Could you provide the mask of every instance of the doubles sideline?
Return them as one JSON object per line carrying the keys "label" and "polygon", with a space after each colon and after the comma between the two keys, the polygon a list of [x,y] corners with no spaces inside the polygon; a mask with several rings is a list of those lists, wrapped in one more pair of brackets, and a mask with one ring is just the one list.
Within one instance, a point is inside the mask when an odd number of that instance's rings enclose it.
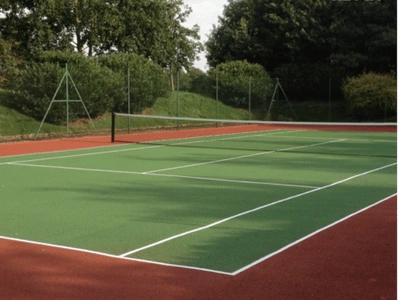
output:
{"label": "doubles sideline", "polygon": [[[116,259],[122,259],[146,263],[163,266],[172,267],[202,271],[226,275],[235,276],[266,260],[271,257],[280,253],[315,235],[332,227],[371,208],[398,195],[395,193],[349,215],[330,224],[307,235],[278,250],[263,257],[233,272],[227,272],[190,266],[172,264],[145,260],[127,257],[127,253],[120,255],[116,255],[95,251],[65,246],[46,243],[2,236],[0,236],[0,239],[10,240],[14,241],[60,249],[76,251],[78,252],[99,255]],[[365,172],[331,184],[320,188],[286,198],[275,202],[277,204],[310,193],[339,184],[364,175],[396,165],[398,164],[396,163]],[[266,205],[247,212],[242,213],[242,215],[257,210],[267,207]],[[218,222],[221,223],[226,219],[225,219]],[[212,223],[206,227],[211,227]],[[175,237],[171,237],[169,240],[173,239]],[[199,229],[196,231],[203,230],[204,229]],[[190,234],[188,232],[182,234]],[[269,206],[273,205],[272,202]],[[179,236],[175,236],[176,239]],[[139,249],[133,251],[139,251]],[[229,218],[236,217],[233,216]],[[161,241],[157,243],[160,244]]]}
{"label": "doubles sideline", "polygon": [[[193,137],[183,138],[168,140],[156,140],[148,142],[142,142],[138,145],[145,145],[151,143],[163,142],[172,141],[181,141],[190,140],[190,141],[174,143],[168,145],[183,145],[188,144],[201,143],[213,141],[219,141],[233,139],[246,138],[256,136],[267,136],[277,134],[286,133],[289,131],[275,130],[268,130],[261,134],[252,134],[236,133],[207,136]],[[68,158],[79,157],[94,155],[99,155],[103,154],[124,152],[129,151],[133,151],[144,150],[154,148],[164,147],[167,145],[152,145],[150,146],[138,147],[132,148],[132,147],[121,149],[108,150],[95,152],[83,153],[52,157],[47,157],[35,159],[16,161],[17,162],[27,162],[47,160]],[[0,159],[9,158],[28,156],[35,155],[64,153],[80,151],[88,151],[106,148],[106,149],[126,146],[131,144],[120,144],[118,145],[112,145],[81,149],[75,149],[55,151],[34,153],[28,154],[20,154],[20,155],[0,157]],[[230,136],[224,138],[214,139],[210,140],[205,138],[214,137],[217,136],[217,137],[226,136]],[[7,164],[9,162],[2,162],[1,165]],[[292,132],[297,132],[300,130],[293,130]],[[201,140],[197,140],[193,141],[193,139],[203,139]]]}

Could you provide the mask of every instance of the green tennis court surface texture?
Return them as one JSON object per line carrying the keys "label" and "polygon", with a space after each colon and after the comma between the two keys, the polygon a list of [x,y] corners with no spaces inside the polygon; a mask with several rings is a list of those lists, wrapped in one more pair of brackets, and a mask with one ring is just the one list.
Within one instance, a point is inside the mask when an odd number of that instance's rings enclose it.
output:
{"label": "green tennis court surface texture", "polygon": [[1,196],[0,225],[0,236],[32,241],[102,253],[109,255],[229,274],[235,274],[333,224],[396,193],[397,156],[396,133],[380,133],[292,130],[270,130],[268,131],[132,144],[127,144],[79,150],[5,157],[0,158],[0,192]]}

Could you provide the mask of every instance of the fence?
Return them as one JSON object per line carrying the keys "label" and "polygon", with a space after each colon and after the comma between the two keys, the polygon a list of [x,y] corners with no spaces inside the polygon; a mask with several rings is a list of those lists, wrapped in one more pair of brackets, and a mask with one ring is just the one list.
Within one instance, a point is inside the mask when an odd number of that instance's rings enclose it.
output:
{"label": "fence", "polygon": [[[143,113],[160,97],[168,97],[167,90],[171,91],[171,86],[175,87],[175,95],[169,99],[169,105],[173,107],[173,116],[188,117],[180,113],[180,106],[184,104],[186,100],[183,92],[189,92],[209,97],[215,101],[215,112],[207,117],[220,118],[219,108],[223,104],[248,112],[248,118],[252,120],[295,121],[340,122],[352,121],[352,116],[346,112],[346,107],[342,91],[342,78],[265,78],[261,80],[249,77],[240,77],[220,78],[200,72],[196,74],[175,73],[175,74],[151,72],[140,67],[119,72],[108,69],[106,73],[99,68],[85,77],[78,70],[74,73],[75,66],[71,66],[71,73],[82,96],[82,100],[86,103],[90,115],[114,111],[124,113]],[[14,100],[30,110],[24,111],[40,121],[60,81],[61,72],[59,67],[48,65],[40,70],[42,78],[47,78],[43,84],[33,77],[38,70],[33,68],[28,76],[22,81],[18,87],[19,100],[14,98],[9,101],[11,106]],[[71,104],[70,120],[87,116],[79,104],[75,107]],[[375,121],[395,121],[396,116],[384,110]],[[58,107],[55,111],[58,119],[65,114],[65,107]],[[31,106],[25,104],[27,99],[33,102]],[[86,67],[85,72],[92,69]]]}
{"label": "fence", "polygon": [[333,121],[337,122],[342,121],[349,121],[352,117],[346,114],[345,103],[341,88],[342,84],[342,80],[338,78],[315,79],[299,78],[273,78],[266,82],[259,82],[253,78],[242,78],[234,83],[230,82],[224,82],[219,77],[211,78],[205,75],[201,78],[195,78],[191,81],[183,75],[183,84],[178,84],[180,91],[186,91],[201,94],[214,99],[219,102],[235,107],[248,110],[250,118],[265,120],[318,121]]}

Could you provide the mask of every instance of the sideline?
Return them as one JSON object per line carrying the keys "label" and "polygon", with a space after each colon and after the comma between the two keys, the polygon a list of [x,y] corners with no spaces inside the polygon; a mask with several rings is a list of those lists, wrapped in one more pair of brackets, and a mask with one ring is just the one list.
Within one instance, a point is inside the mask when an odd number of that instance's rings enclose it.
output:
{"label": "sideline", "polygon": [[127,252],[120,255],[121,257],[125,257],[133,254],[153,247],[187,235],[207,229],[239,217],[255,212],[274,205],[294,199],[302,196],[322,190],[351,180],[371,173],[391,167],[397,165],[397,162],[388,165],[364,172],[330,184],[314,189],[295,195],[261,206],[235,215],[201,227],[170,237],[148,245]]}
{"label": "sideline", "polygon": [[298,244],[303,241],[308,239],[336,225],[353,217],[378,205],[397,196],[397,193],[394,194],[383,199],[354,213],[339,220],[316,231],[284,247],[279,250],[264,257],[240,269],[233,272],[225,272],[217,270],[180,265],[164,263],[133,258],[126,257],[122,257],[118,255],[114,255],[100,252],[77,248],[40,242],[22,239],[3,236],[0,235],[0,239],[8,240],[28,244],[39,245],[47,247],[66,250],[102,256],[111,258],[115,259],[132,261],[156,265],[199,271],[218,274],[229,276],[233,277],[263,262],[269,258],[278,254]]}

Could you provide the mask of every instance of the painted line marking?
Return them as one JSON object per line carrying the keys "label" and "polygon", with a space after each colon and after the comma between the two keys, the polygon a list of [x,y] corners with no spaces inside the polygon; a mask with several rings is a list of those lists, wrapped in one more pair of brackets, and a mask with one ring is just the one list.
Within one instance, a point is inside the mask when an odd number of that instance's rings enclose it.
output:
{"label": "painted line marking", "polygon": [[93,172],[108,173],[127,174],[138,175],[142,175],[142,173],[141,172],[127,171],[117,170],[97,169],[88,168],[72,167],[63,166],[43,165],[33,164],[18,162],[10,162],[9,165],[21,166],[30,167],[44,168],[57,169],[69,170],[78,171],[88,171]]}
{"label": "painted line marking", "polygon": [[[273,130],[268,130],[260,131],[264,134],[251,134],[255,132],[236,133],[232,133],[215,135],[207,135],[195,137],[189,137],[173,139],[164,139],[145,142],[141,142],[140,145],[144,145],[149,143],[153,143],[171,141],[185,140],[214,137],[219,136],[241,135],[231,139],[240,138],[250,137],[257,136],[267,136],[277,134],[302,132],[313,131],[321,131],[319,130],[306,130],[302,129],[294,130],[289,131],[284,129],[275,129]],[[59,150],[43,152],[38,152],[23,154],[3,156],[0,156],[0,159],[28,156],[34,155],[53,154],[65,153],[85,150],[90,151],[105,148],[111,148],[122,147],[130,144],[118,144],[116,145],[96,146],[79,149]],[[115,150],[95,152],[88,153],[55,157],[39,159],[42,160],[48,160],[60,158],[67,158],[83,156],[87,156],[101,154],[114,153],[128,151],[132,151],[136,150],[145,149],[144,147],[140,148],[134,148]],[[373,140],[367,139],[347,138],[348,141],[369,141],[378,142],[397,143],[397,140]],[[326,137],[296,136],[296,138],[307,139],[333,139]],[[205,141],[195,141],[192,143],[208,142],[212,140],[203,140]],[[293,138],[293,136],[286,136],[280,135],[280,137],[287,138]],[[29,162],[34,160],[24,160],[19,162]],[[8,162],[0,163],[0,165],[4,165],[8,164]],[[178,145],[182,143],[177,143],[175,144],[169,144],[172,145]],[[212,141],[216,141],[219,139],[216,139]],[[158,146],[162,147],[161,145]]]}
{"label": "painted line marking", "polygon": [[294,199],[299,197],[319,191],[351,180],[371,173],[391,167],[397,165],[398,162],[387,165],[355,175],[339,181],[308,191],[295,195],[261,206],[226,218],[198,228],[181,233],[167,238],[150,244],[127,252],[120,255],[121,257],[125,257],[144,250],[157,246],[175,239],[213,227],[239,217],[261,210],[268,207]]}
{"label": "painted line marking", "polygon": [[164,263],[159,262],[140,259],[132,258],[128,258],[122,257],[115,255],[102,252],[84,249],[73,247],[59,245],[47,243],[28,240],[24,239],[8,237],[0,235],[0,239],[2,239],[35,245],[44,246],[52,248],[67,250],[98,255],[115,259],[119,259],[151,264],[169,267],[173,267],[198,271],[203,271],[207,272],[220,274],[225,275],[232,275],[232,273],[209,269],[189,266],[180,265]]}
{"label": "painted line marking", "polygon": [[311,233],[281,248],[276,251],[269,254],[238,270],[232,273],[233,276],[237,275],[247,270],[268,259],[306,240],[336,225],[349,219],[354,216],[359,214],[397,195],[397,193],[394,194],[379,201],[370,205],[351,214],[330,224]]}
{"label": "painted line marking", "polygon": [[[387,143],[397,143],[397,139],[388,140],[380,139],[375,139],[357,138],[346,138],[347,141],[352,142],[369,142],[380,143],[378,142]],[[335,137],[327,137],[309,136],[305,136],[301,135],[303,136],[296,136],[296,138],[307,139],[312,139],[327,140],[331,140]],[[283,138],[293,138],[293,136],[289,135],[288,136],[284,135],[281,135],[278,137]],[[336,137],[339,138],[345,138],[343,137]],[[298,132],[302,131],[300,130],[296,131]]]}
{"label": "painted line marking", "polygon": [[[153,175],[157,172],[179,169],[222,162],[235,160],[248,157],[252,157],[261,155],[274,153],[288,151],[296,149],[306,148],[311,147],[333,143],[344,141],[346,139],[342,139],[338,140],[330,141],[314,144],[292,147],[288,148],[265,152],[261,152],[245,155],[228,158],[200,163],[187,165],[164,169],[144,172],[127,171],[115,170],[99,169],[85,168],[74,167],[58,166],[42,165],[32,164],[26,163],[28,162],[48,160],[45,158],[39,159],[14,162],[8,162],[7,165],[13,165],[33,167],[61,169],[79,171],[87,171],[109,173],[131,174],[138,175]],[[171,177],[193,179],[201,180],[218,181],[225,182],[244,183],[264,185],[276,185],[290,187],[315,188],[314,186],[302,185],[295,185],[290,183],[284,184],[265,182],[260,182],[254,181],[223,179],[202,177],[188,176],[184,177],[180,175],[167,175]],[[134,148],[134,150],[138,149],[149,148],[144,146],[143,148]],[[162,146],[153,146],[156,147],[164,147]]]}
{"label": "painted line marking", "polygon": [[196,180],[210,181],[214,181],[230,183],[250,184],[259,185],[263,185],[278,186],[299,188],[312,189],[317,187],[313,186],[292,184],[288,183],[280,183],[268,182],[256,181],[240,180],[220,178],[202,177],[191,176],[168,174],[155,174],[157,173],[143,174],[142,172],[128,171],[115,170],[99,169],[83,168],[75,167],[55,166],[49,165],[41,165],[24,163],[10,162],[10,165],[30,167],[45,168],[60,169],[78,171],[84,171],[105,173],[128,174],[135,175],[154,176],[163,177],[180,178]]}
{"label": "painted line marking", "polygon": [[310,238],[315,235],[340,223],[365,211],[383,202],[388,200],[397,195],[397,193],[392,195],[343,218],[312,233],[260,259],[236,271],[232,272],[225,272],[217,270],[196,267],[164,263],[159,262],[127,257],[122,257],[119,255],[115,255],[101,252],[78,248],[47,243],[40,242],[17,238],[8,237],[4,236],[0,236],[0,239],[15,241],[23,243],[46,246],[47,247],[67,250],[98,255],[115,259],[119,259],[151,264],[156,265],[186,269],[198,271],[202,271],[212,273],[220,274],[230,276],[234,276],[247,270],[266,260],[271,257],[280,253],[292,247],[301,242]]}
{"label": "painted line marking", "polygon": [[310,189],[319,188],[315,186],[314,186],[285,183],[262,182],[255,181],[241,180],[230,179],[220,178],[202,177],[192,176],[179,175],[171,174],[167,174],[152,173],[148,174],[142,174],[145,175],[156,176],[177,178],[192,179],[210,181],[219,181],[223,182],[240,183],[248,184],[263,185],[279,186],[288,187],[301,188]]}
{"label": "painted line marking", "polygon": [[344,141],[347,139],[340,139],[338,140],[330,141],[307,145],[293,147],[281,149],[264,152],[260,152],[244,155],[238,156],[222,159],[211,161],[193,164],[178,166],[174,167],[155,170],[143,172],[143,174],[149,174],[180,169],[194,167],[211,164],[229,161],[238,160],[244,158],[254,157],[257,156],[270,154],[280,152],[290,151],[292,150],[305,148],[318,146],[333,143],[342,142],[340,141]]}
{"label": "painted line marking", "polygon": [[[21,163],[30,162],[45,161],[50,160],[71,158],[88,156],[95,155],[99,155],[113,153],[117,153],[131,151],[147,150],[149,149],[158,148],[177,145],[182,145],[199,143],[203,143],[227,140],[232,139],[247,138],[255,136],[268,136],[276,134],[287,133],[288,131],[273,130],[274,131],[266,131],[262,134],[254,134],[246,135],[242,134],[239,136],[230,137],[226,137],[221,139],[205,139],[192,141],[199,138],[197,137],[185,138],[173,140],[165,140],[145,142],[133,145],[146,145],[150,144],[149,146],[138,147],[125,149],[120,149],[105,151],[94,152],[68,155],[52,157],[48,157],[16,161],[11,163]],[[192,140],[191,141],[174,143],[161,145],[151,145],[150,143],[162,142],[163,141],[176,141],[178,140]],[[75,151],[83,151],[80,149],[76,149],[74,150],[68,150],[64,152]],[[5,165],[11,162],[4,162],[0,164],[1,165]],[[199,137],[201,138],[214,137],[212,136]],[[289,132],[297,132],[299,131],[290,131]],[[51,153],[59,153],[57,152],[48,152]],[[237,133],[231,135],[238,135]],[[86,148],[90,150],[93,148]],[[59,151],[62,153],[65,151]],[[222,136],[227,136],[225,135],[219,135]],[[121,145],[115,145],[118,146],[123,146]],[[31,154],[25,154],[28,155],[33,155]]]}

